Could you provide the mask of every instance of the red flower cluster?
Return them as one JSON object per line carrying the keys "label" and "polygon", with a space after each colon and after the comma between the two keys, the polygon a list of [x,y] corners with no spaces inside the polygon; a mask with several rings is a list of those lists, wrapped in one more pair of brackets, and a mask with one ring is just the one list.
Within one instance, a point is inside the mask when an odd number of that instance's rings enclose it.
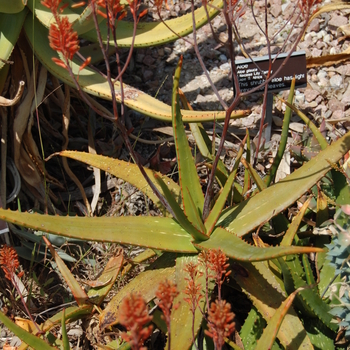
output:
{"label": "red flower cluster", "polygon": [[133,350],[146,350],[147,348],[142,346],[144,341],[151,335],[153,327],[152,325],[145,327],[145,325],[151,321],[153,317],[148,314],[147,304],[141,295],[137,293],[131,293],[130,295],[124,298],[120,306],[119,322],[129,331],[129,334],[125,332],[122,333],[122,338],[129,343]]}
{"label": "red flower cluster", "polygon": [[[19,266],[18,255],[15,249],[6,245],[4,245],[0,250],[0,264],[5,274],[5,277],[11,281],[12,281],[14,275]],[[23,272],[22,272],[17,276],[20,277],[23,275]]]}
{"label": "red flower cluster", "polygon": [[205,333],[212,338],[216,349],[221,349],[225,342],[225,337],[229,337],[235,329],[235,323],[231,322],[234,317],[234,313],[231,312],[231,308],[230,304],[223,300],[217,300],[211,303],[210,311],[209,309],[208,314],[208,326],[209,330],[205,330]]}
{"label": "red flower cluster", "polygon": [[208,258],[209,268],[213,271],[213,275],[211,277],[215,278],[217,285],[220,286],[222,285],[226,277],[231,274],[231,270],[227,271],[229,264],[227,263],[228,259],[225,254],[224,252],[223,252],[219,249],[210,249],[208,252]]}
{"label": "red flower cluster", "polygon": [[165,281],[160,283],[156,295],[159,300],[158,305],[162,311],[163,313],[164,319],[166,323],[169,330],[170,330],[170,320],[171,310],[173,307],[176,309],[178,305],[173,306],[173,304],[174,300],[179,293],[176,286],[173,282],[167,280]]}

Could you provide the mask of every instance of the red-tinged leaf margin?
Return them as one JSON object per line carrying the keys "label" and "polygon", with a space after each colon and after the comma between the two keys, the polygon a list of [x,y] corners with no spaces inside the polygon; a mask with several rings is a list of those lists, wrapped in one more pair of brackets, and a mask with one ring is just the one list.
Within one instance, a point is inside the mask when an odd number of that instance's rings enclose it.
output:
{"label": "red-tinged leaf margin", "polygon": [[44,236],[43,237],[43,238],[47,246],[49,247],[51,254],[54,258],[58,268],[60,271],[63,277],[71,290],[74,297],[76,301],[79,306],[82,306],[86,304],[88,300],[88,296],[76,280],[73,275],[67,267],[54,248],[49,240]]}

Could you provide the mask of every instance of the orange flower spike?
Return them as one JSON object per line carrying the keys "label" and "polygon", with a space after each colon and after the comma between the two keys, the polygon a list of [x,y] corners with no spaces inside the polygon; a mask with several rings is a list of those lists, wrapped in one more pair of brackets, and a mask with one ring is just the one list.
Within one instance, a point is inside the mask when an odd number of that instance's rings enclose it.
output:
{"label": "orange flower spike", "polygon": [[147,347],[142,347],[143,343],[151,334],[153,329],[152,325],[145,327],[145,325],[151,321],[153,317],[148,314],[147,304],[140,294],[136,293],[132,293],[123,299],[119,309],[120,313],[119,316],[119,320],[120,324],[124,326],[129,332],[129,334],[125,332],[122,333],[122,338],[127,342],[128,342],[133,350],[139,349],[142,350],[147,350]]}
{"label": "orange flower spike", "polygon": [[20,264],[19,263],[18,259],[18,255],[15,249],[6,245],[4,245],[0,250],[0,264],[4,272],[7,279],[12,280],[15,273]]}
{"label": "orange flower spike", "polygon": [[193,314],[198,306],[199,302],[203,297],[201,293],[201,286],[200,284],[196,284],[196,280],[204,274],[198,270],[198,265],[190,262],[185,266],[184,270],[188,273],[189,277],[184,279],[188,282],[184,292],[189,297],[184,298],[184,302],[185,301],[190,305],[190,309]]}
{"label": "orange flower spike", "polygon": [[49,43],[51,48],[58,52],[61,52],[65,59],[68,60],[68,59],[72,60],[73,56],[79,49],[79,45],[78,36],[76,32],[72,30],[72,25],[69,21],[67,17],[62,17],[59,21],[58,25],[54,24],[51,24],[49,32]]}
{"label": "orange flower spike", "polygon": [[208,312],[208,330],[205,330],[205,334],[206,334],[212,338],[216,349],[221,349],[225,342],[225,337],[229,337],[235,329],[235,323],[232,321],[234,317],[234,313],[231,312],[231,308],[230,304],[223,300],[216,300],[214,304],[212,301],[210,309]]}
{"label": "orange flower spike", "polygon": [[167,325],[168,329],[170,329],[170,320],[171,310],[172,308],[176,309],[178,305],[173,305],[174,300],[179,293],[176,286],[173,282],[166,280],[165,281],[160,283],[158,289],[156,293],[156,295],[159,300],[158,305],[162,311],[164,316],[164,319]]}
{"label": "orange flower spike", "polygon": [[216,280],[218,285],[221,285],[224,281],[227,276],[231,273],[231,271],[227,271],[229,264],[227,263],[228,259],[225,254],[225,253],[220,250],[212,249],[208,251],[209,255],[208,257],[209,267],[214,273],[214,276],[213,276]]}
{"label": "orange flower spike", "polygon": [[91,63],[91,57],[88,57],[79,68],[79,71],[83,70],[83,69]]}

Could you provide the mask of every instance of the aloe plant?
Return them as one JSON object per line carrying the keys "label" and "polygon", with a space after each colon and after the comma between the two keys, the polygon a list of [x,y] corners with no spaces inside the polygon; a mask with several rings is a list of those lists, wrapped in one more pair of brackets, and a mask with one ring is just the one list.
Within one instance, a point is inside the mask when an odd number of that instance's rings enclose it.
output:
{"label": "aloe plant", "polygon": [[[203,250],[220,249],[247,272],[235,275],[235,280],[249,295],[257,309],[267,321],[276,324],[275,311],[280,314],[278,326],[271,326],[271,338],[276,334],[282,345],[289,346],[300,331],[303,335],[303,344],[309,349],[315,341],[304,327],[294,311],[289,311],[286,315],[286,306],[279,306],[283,301],[285,292],[293,295],[286,303],[290,302],[294,295],[294,288],[301,288],[310,269],[307,265],[301,266],[294,256],[314,252],[323,252],[319,247],[290,246],[298,225],[294,225],[288,236],[288,244],[272,247],[251,246],[244,238],[247,234],[292,204],[331,169],[331,163],[337,162],[350,148],[350,134],[346,135],[325,149],[295,172],[284,179],[232,208],[224,208],[227,197],[234,181],[239,159],[243,153],[243,144],[234,167],[212,208],[206,221],[202,219],[203,202],[204,198],[183,125],[178,95],[178,88],[181,66],[181,61],[175,73],[172,107],[173,128],[179,168],[180,185],[178,186],[169,179],[153,171],[148,171],[160,192],[165,197],[176,217],[104,217],[98,218],[64,217],[14,212],[0,209],[0,218],[19,225],[68,237],[107,242],[117,242],[141,246],[162,251],[162,256],[146,272],[139,275],[131,282],[109,303],[100,316],[102,329],[118,323],[118,308],[124,296],[130,291],[136,288],[144,293],[145,301],[150,301],[154,298],[157,284],[164,276],[174,279],[179,286],[185,286],[183,267],[189,261],[196,262],[198,253]],[[139,179],[137,166],[101,156],[75,152],[63,151],[61,155],[80,160],[128,180],[131,173],[130,181],[148,195],[153,196],[150,186]],[[191,327],[183,327],[192,323],[192,315],[188,312],[186,304],[181,303],[178,309],[172,312],[172,334],[179,334],[176,330],[181,328],[181,335],[170,345],[172,349],[189,348],[192,342]],[[315,317],[321,317],[330,309],[320,297],[316,298],[317,293],[313,288],[300,292],[298,307],[306,309],[305,314],[316,311]],[[273,273],[262,261],[275,261],[275,266],[279,267],[286,277],[290,275],[289,284]],[[200,329],[202,314],[195,313],[195,333]],[[82,316],[86,310],[83,302],[78,309],[72,310]],[[327,321],[328,332],[334,332],[334,327]],[[178,300],[184,299],[184,294],[180,291]],[[261,288],[266,291],[262,300]],[[66,311],[66,318],[71,319],[70,313]],[[154,281],[152,288],[149,283],[150,279]],[[183,254],[177,257],[172,253]],[[276,332],[276,327],[280,327],[280,331]]]}

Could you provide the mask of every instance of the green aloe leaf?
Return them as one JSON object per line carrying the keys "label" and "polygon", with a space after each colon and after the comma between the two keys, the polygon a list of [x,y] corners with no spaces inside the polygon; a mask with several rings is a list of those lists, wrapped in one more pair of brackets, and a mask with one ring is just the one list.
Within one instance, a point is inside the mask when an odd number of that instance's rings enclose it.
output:
{"label": "green aloe leaf", "polygon": [[[91,315],[93,309],[93,305],[84,305],[80,307],[76,306],[70,307],[64,310],[65,314],[65,319],[67,323],[68,319],[71,322],[75,320],[80,319],[89,315]],[[41,329],[46,332],[48,331],[60,323],[62,319],[63,314],[63,310],[62,310],[44,322],[44,324],[40,325],[40,329]]]}
{"label": "green aloe leaf", "polygon": [[201,232],[205,233],[205,228],[201,217],[204,201],[204,197],[190,147],[189,146],[182,119],[179,102],[179,82],[183,58],[181,57],[176,69],[174,77],[172,97],[172,120],[177,160],[179,175],[179,179],[184,210],[186,215],[191,223]]}
{"label": "green aloe leaf", "polygon": [[169,204],[173,211],[176,216],[176,219],[179,223],[186,231],[188,233],[196,240],[202,241],[208,239],[208,236],[201,232],[196,229],[188,219],[182,209],[179,205],[171,192],[160,176],[155,173],[155,178],[162,189],[162,193],[164,193],[164,196]]}
{"label": "green aloe leaf", "polygon": [[350,133],[348,133],[335,142],[290,175],[272,186],[269,187],[262,192],[232,208],[225,210],[218,223],[237,235],[242,236],[248,233],[270,218],[276,215],[293,203],[307,191],[331,169],[329,162],[334,163],[338,161],[350,148]]}
{"label": "green aloe leaf", "polygon": [[232,190],[232,186],[237,174],[239,164],[244,151],[244,147],[245,139],[240,147],[236,157],[234,166],[231,173],[226,182],[216,201],[205,222],[206,232],[210,235],[220,215],[229,195]]}
{"label": "green aloe leaf", "polygon": [[[22,11],[24,9],[26,1],[24,0],[14,0],[10,1],[6,0],[0,0],[0,13],[11,14],[18,13]],[[1,24],[1,20],[0,18],[0,22]]]}
{"label": "green aloe leaf", "polygon": [[[82,152],[70,151],[61,151],[59,155],[80,161],[105,171],[128,182],[132,185],[136,187],[152,200],[157,207],[164,208],[158,198],[153,192],[142,175],[137,165],[120,160],[100,155]],[[148,169],[144,169],[151,180],[158,188],[164,197],[166,195],[162,190],[161,185],[157,186],[157,179],[160,177],[165,181],[168,188],[174,197],[177,203],[181,204],[182,200],[181,201],[180,187],[171,179],[161,174]]]}
{"label": "green aloe leaf", "polygon": [[22,341],[30,346],[34,349],[39,350],[44,350],[57,349],[56,347],[52,347],[46,342],[42,339],[26,331],[19,326],[17,325],[13,322],[0,311],[0,320],[4,325],[6,327],[22,340]]}
{"label": "green aloe leaf", "polygon": [[257,344],[256,350],[260,350],[271,349],[277,336],[279,330],[286,315],[288,311],[291,306],[294,299],[299,290],[297,290],[290,295],[289,295],[287,299],[283,301],[280,307],[276,311],[268,323],[268,326],[264,330],[262,337],[259,340]]}
{"label": "green aloe leaf", "polygon": [[[236,281],[247,295],[259,312],[265,319],[269,323],[276,311],[280,306],[286,297],[281,290],[278,283],[270,269],[262,262],[256,263],[240,263],[240,269],[234,269]],[[293,308],[290,308],[282,323],[277,336],[283,347],[291,350],[308,349],[313,349],[313,346],[299,318]]]}
{"label": "green aloe leaf", "polygon": [[147,247],[161,250],[197,253],[196,248],[191,244],[192,237],[173,219],[161,217],[116,217],[65,217],[35,214],[23,213],[8,210],[0,209],[0,218],[18,225],[48,232],[63,236],[95,241],[121,243]]}
{"label": "green aloe leaf", "polygon": [[[26,9],[18,13],[11,14],[2,12],[0,7],[0,69],[4,67],[5,63],[10,57],[14,47],[17,41],[23,25],[25,18],[27,14],[28,10]],[[12,2],[6,1],[7,5]]]}
{"label": "green aloe leaf", "polygon": [[51,254],[54,258],[58,268],[71,291],[76,301],[79,306],[82,306],[87,303],[88,297],[84,290],[81,287],[73,275],[59,256],[50,242],[44,235],[43,238],[46,244],[49,248]]}
{"label": "green aloe leaf", "polygon": [[[287,106],[284,116],[282,129],[281,138],[276,156],[275,157],[273,163],[267,176],[264,180],[268,187],[274,179],[278,168],[282,158],[284,154],[287,143],[289,130],[289,126],[292,113],[292,110]],[[295,83],[295,76],[292,80],[289,94],[288,101],[291,105],[293,103]]]}
{"label": "green aloe leaf", "polygon": [[283,256],[294,254],[317,252],[323,252],[322,249],[314,247],[308,247],[292,246],[288,247],[284,246],[268,247],[261,248],[251,245],[236,235],[222,228],[216,228],[209,240],[201,242],[194,243],[194,246],[201,250],[203,249],[207,250],[212,249],[220,249],[229,257],[235,260],[242,261],[259,261],[268,260]]}
{"label": "green aloe leaf", "polygon": [[67,333],[66,325],[65,310],[63,310],[62,315],[61,326],[62,340],[63,348],[64,350],[68,350],[70,349],[68,336]]}
{"label": "green aloe leaf", "polygon": [[[28,41],[33,49],[36,56],[47,69],[55,76],[63,82],[71,86],[75,87],[73,81],[65,69],[56,65],[52,60],[52,57],[59,57],[57,53],[50,48],[48,38],[48,30],[44,27],[36,20],[35,21],[29,16],[24,24],[24,28]],[[128,85],[124,84],[124,101],[125,105],[134,110],[157,119],[169,122],[172,120],[171,107],[168,105],[150,96],[139,90]],[[111,100],[111,93],[109,85],[105,78],[95,71],[87,67],[79,71],[81,63],[73,59],[71,66],[73,71],[77,77],[79,72],[79,83],[83,91],[87,93],[107,100]],[[225,112],[219,111],[208,111],[204,112],[198,111],[191,111],[181,110],[184,122],[198,122],[214,120],[225,120]],[[240,118],[247,115],[250,111],[234,111],[230,118]],[[116,98],[118,102],[121,102],[121,98],[120,83],[116,81],[115,86]]]}
{"label": "green aloe leaf", "polygon": [[149,302],[155,298],[155,294],[158,288],[160,282],[164,281],[165,279],[174,280],[175,274],[175,255],[167,253],[162,256],[149,266],[147,270],[141,273],[134,278],[114,296],[100,315],[99,322],[102,330],[119,322],[118,313],[119,307],[124,297],[128,296],[131,292],[137,292],[141,293],[146,302]]}

